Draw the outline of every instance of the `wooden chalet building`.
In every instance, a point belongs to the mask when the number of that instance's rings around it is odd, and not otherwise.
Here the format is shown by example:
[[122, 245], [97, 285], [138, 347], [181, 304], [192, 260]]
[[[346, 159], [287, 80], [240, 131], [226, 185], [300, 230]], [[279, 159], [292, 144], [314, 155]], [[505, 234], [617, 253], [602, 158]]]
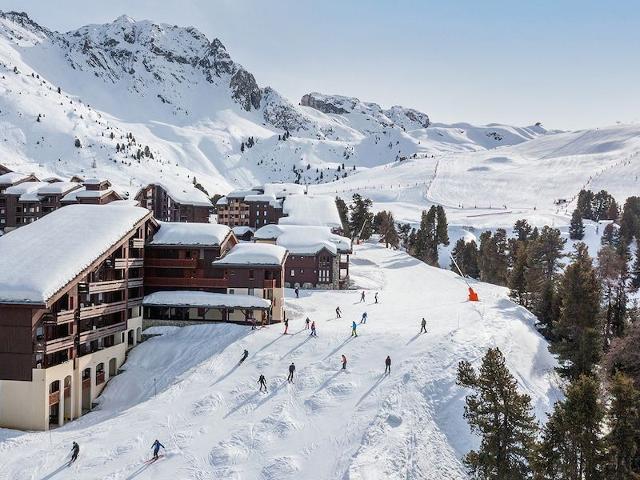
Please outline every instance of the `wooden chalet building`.
[[207, 195], [194, 186], [187, 187], [179, 186], [169, 187], [169, 183], [152, 183], [142, 188], [135, 196], [140, 205], [152, 211], [156, 219], [160, 221], [171, 222], [209, 223], [210, 216], [214, 213], [214, 207]]
[[126, 351], [141, 339], [142, 317], [144, 248], [145, 240], [156, 225], [149, 211], [139, 207], [108, 205], [71, 205], [55, 211], [38, 221], [0, 237], [0, 427], [34, 430], [46, 430], [75, 418], [92, 409], [93, 402], [124, 361]]
[[314, 226], [286, 225], [268, 225], [256, 231], [254, 235], [254, 241], [261, 243], [269, 243], [278, 245], [287, 249], [288, 254], [285, 266], [285, 287], [317, 288], [322, 289], [338, 289], [347, 288], [349, 277], [349, 261], [352, 250], [351, 239], [332, 233], [330, 227]]
[[277, 223], [283, 215], [283, 211], [282, 206], [283, 200], [277, 198], [271, 194], [264, 194], [262, 190], [258, 189], [244, 191], [233, 191], [226, 196], [219, 199], [216, 204], [217, 220], [219, 224], [223, 224], [231, 227], [248, 227], [253, 229], [257, 229], [265, 225]]
[[5, 174], [8, 173], [12, 172], [13, 171], [4, 165], [0, 164], [0, 176]]

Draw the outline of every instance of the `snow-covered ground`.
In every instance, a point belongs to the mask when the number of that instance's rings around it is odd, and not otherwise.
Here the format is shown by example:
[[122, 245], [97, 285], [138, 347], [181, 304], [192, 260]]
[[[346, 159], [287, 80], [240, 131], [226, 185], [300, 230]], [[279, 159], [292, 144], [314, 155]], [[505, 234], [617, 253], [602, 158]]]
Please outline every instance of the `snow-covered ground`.
[[[352, 271], [354, 282], [367, 291], [366, 303], [359, 303], [360, 291], [302, 291], [299, 299], [287, 297], [291, 335], [282, 335], [282, 324], [255, 331], [242, 326], [219, 324], [157, 330], [167, 332], [134, 348], [120, 374], [108, 384], [96, 411], [49, 433], [27, 433], [0, 429], [0, 479], [34, 479], [262, 479], [465, 479], [459, 458], [476, 443], [462, 416], [465, 391], [455, 385], [457, 363], [464, 358], [478, 362], [488, 347], [499, 346], [522, 389], [531, 395], [536, 413], [541, 419], [559, 395], [554, 385], [554, 360], [534, 326], [532, 315], [508, 300], [506, 289], [477, 282], [481, 303], [467, 303], [464, 280], [447, 271], [432, 268], [404, 254], [375, 245], [356, 246]], [[145, 464], [156, 437], [167, 447], [166, 456], [154, 464]], [[80, 443], [80, 459], [69, 468], [64, 465], [73, 441]], [[363, 311], [368, 312], [368, 322], [358, 327], [358, 338], [350, 337], [351, 320], [359, 321]], [[318, 338], [310, 338], [303, 328], [306, 315], [317, 324]], [[297, 367], [295, 385], [286, 383], [287, 367], [293, 360]], [[261, 372], [267, 377], [269, 393], [258, 393], [257, 378]], [[392, 357], [392, 375], [383, 377], [385, 356]], [[429, 334], [418, 335], [421, 317], [426, 317]], [[236, 364], [244, 348], [251, 353], [243, 365]], [[348, 370], [340, 370], [340, 354], [348, 356]], [[344, 318], [335, 319], [335, 307], [340, 305]], [[373, 292], [379, 292], [380, 304], [373, 304]]]

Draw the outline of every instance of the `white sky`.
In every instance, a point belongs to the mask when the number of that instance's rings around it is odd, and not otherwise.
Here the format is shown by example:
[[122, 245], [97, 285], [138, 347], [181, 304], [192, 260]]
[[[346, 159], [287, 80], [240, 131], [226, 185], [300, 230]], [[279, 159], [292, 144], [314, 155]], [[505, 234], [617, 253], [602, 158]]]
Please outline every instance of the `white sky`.
[[136, 19], [145, 19], [198, 28], [211, 38], [219, 37], [233, 58], [252, 72], [261, 86], [270, 85], [296, 103], [308, 91], [349, 95], [388, 106], [399, 104], [427, 112], [434, 122], [506, 123], [524, 126], [540, 121], [549, 128], [574, 129], [640, 121], [640, 4], [632, 1], [600, 2], [589, 0], [539, 0], [531, 3], [508, 0], [477, 1], [387, 0], [119, 0], [100, 1], [58, 0], [0, 0], [0, 9], [24, 11], [48, 28], [64, 31], [89, 23], [105, 23], [124, 13]]

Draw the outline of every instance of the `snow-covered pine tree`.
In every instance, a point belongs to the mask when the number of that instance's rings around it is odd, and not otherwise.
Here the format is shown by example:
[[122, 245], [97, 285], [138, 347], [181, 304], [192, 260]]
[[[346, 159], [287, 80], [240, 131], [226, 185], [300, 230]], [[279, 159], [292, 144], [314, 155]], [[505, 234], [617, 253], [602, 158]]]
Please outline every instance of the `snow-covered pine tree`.
[[580, 210], [576, 208], [573, 213], [570, 223], [569, 234], [570, 239], [575, 240], [582, 240], [584, 237], [584, 226], [582, 218], [582, 214]]

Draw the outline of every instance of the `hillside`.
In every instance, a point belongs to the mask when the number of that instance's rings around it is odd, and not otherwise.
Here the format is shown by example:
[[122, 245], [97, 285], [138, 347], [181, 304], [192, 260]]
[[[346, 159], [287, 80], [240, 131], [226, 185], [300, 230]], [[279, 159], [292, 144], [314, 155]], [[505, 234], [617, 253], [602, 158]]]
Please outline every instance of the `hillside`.
[[[471, 434], [462, 416], [465, 391], [454, 384], [458, 360], [467, 359], [477, 363], [488, 347], [499, 346], [522, 389], [531, 395], [536, 414], [540, 419], [558, 397], [553, 380], [554, 359], [534, 327], [532, 314], [508, 300], [506, 289], [485, 284], [476, 284], [482, 303], [467, 303], [465, 283], [451, 272], [432, 268], [406, 255], [369, 244], [357, 248], [353, 260], [352, 278], [369, 293], [363, 306], [356, 291], [302, 291], [300, 299], [287, 298], [292, 334], [283, 337], [281, 324], [253, 332], [246, 327], [221, 324], [185, 327], [147, 341], [132, 351], [122, 373], [108, 384], [97, 410], [50, 433], [25, 433], [0, 429], [0, 477], [14, 480], [38, 478], [109, 479], [243, 478], [278, 479], [308, 478], [391, 479], [420, 478], [436, 480], [466, 478], [459, 457], [478, 442]], [[166, 445], [166, 457], [152, 465], [144, 465], [155, 437]], [[68, 470], [63, 464], [73, 440], [81, 445], [80, 459]], [[350, 323], [366, 310], [370, 319], [358, 328], [358, 338], [350, 338]], [[318, 338], [309, 338], [302, 322], [307, 315], [317, 323]], [[286, 384], [286, 368], [293, 360], [298, 368], [295, 384]], [[258, 393], [257, 377], [261, 372], [268, 378], [269, 394]], [[392, 375], [383, 377], [385, 356], [392, 357]], [[418, 335], [420, 317], [426, 317], [428, 334]], [[251, 352], [242, 366], [236, 364], [244, 348]], [[340, 354], [348, 357], [347, 372], [340, 371]], [[343, 309], [343, 320], [334, 318], [337, 304]], [[373, 304], [373, 292], [379, 292], [380, 304]], [[422, 295], [415, 295], [415, 285], [421, 286]]]
[[[270, 181], [299, 181], [305, 183], [323, 183], [402, 158], [434, 156], [444, 152], [481, 150], [522, 142], [547, 133], [542, 127], [517, 128], [503, 125], [476, 126], [432, 124], [427, 114], [397, 105], [387, 109], [350, 97], [309, 93], [297, 105], [284, 98], [273, 87], [261, 87], [253, 74], [233, 60], [219, 39], [209, 40], [196, 29], [135, 20], [123, 15], [109, 24], [90, 25], [65, 33], [54, 32], [32, 21], [25, 13], [0, 13], [0, 157], [11, 168], [65, 176], [78, 173], [111, 178], [122, 190], [133, 192], [140, 184], [159, 178], [187, 183], [195, 176], [213, 194]], [[279, 140], [287, 130], [291, 136], [285, 141]], [[78, 138], [81, 148], [73, 146]]]

